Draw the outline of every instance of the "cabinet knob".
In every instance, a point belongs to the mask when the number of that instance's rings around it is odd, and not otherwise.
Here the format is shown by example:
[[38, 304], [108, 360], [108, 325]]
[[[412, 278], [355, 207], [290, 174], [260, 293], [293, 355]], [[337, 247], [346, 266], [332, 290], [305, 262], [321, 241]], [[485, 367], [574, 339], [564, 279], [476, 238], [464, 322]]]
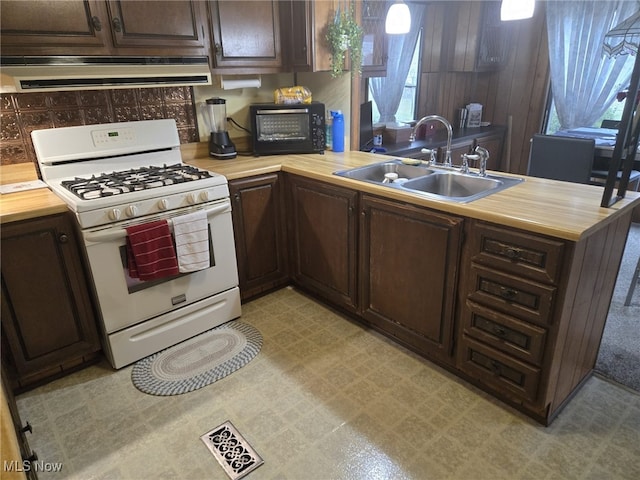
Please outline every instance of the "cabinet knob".
[[21, 428], [20, 431], [22, 433], [27, 433], [25, 432], [33, 433], [33, 429], [30, 423], [27, 421], [26, 425]]
[[63, 233], [61, 234], [60, 234], [58, 238], [60, 243], [67, 243], [68, 241], [69, 240], [67, 235]]
[[100, 20], [97, 16], [93, 16], [91, 19], [92, 25], [95, 31], [101, 31], [102, 29], [102, 25]]
[[506, 332], [502, 327], [496, 327], [494, 328], [494, 332], [497, 336], [501, 337], [505, 336]]
[[120, 19], [116, 17], [112, 21], [112, 25], [115, 32], [121, 32], [122, 30], [122, 24]]
[[240, 197], [239, 193], [236, 193], [234, 196], [234, 200], [237, 202], [239, 202], [241, 198]]
[[223, 51], [222, 45], [219, 43], [215, 43], [214, 48], [216, 55], [222, 55]]

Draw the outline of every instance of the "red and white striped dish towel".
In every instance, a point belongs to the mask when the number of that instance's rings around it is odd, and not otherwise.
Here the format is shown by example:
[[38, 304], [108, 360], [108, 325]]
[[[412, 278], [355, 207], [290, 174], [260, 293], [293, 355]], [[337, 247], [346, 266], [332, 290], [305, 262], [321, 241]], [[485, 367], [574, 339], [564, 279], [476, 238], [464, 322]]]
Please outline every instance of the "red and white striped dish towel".
[[208, 268], [210, 264], [209, 239], [209, 229], [207, 215], [203, 210], [177, 217], [172, 219], [173, 224], [177, 258], [180, 272], [185, 273], [197, 271]]
[[134, 278], [146, 281], [179, 274], [175, 250], [167, 220], [161, 220], [143, 224], [126, 227], [127, 235], [127, 251], [129, 275]]

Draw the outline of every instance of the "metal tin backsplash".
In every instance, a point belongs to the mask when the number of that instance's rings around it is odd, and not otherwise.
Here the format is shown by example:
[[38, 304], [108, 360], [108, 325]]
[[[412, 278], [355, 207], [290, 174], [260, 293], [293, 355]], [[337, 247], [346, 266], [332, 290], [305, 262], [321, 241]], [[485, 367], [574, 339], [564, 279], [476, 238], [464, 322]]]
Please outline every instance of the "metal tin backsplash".
[[198, 131], [192, 87], [161, 87], [153, 88], [72, 91], [68, 92], [26, 93], [0, 94], [0, 159], [2, 165], [36, 161], [30, 133], [34, 130], [61, 127], [130, 121], [169, 118], [175, 119], [177, 125], [181, 143], [198, 142]]

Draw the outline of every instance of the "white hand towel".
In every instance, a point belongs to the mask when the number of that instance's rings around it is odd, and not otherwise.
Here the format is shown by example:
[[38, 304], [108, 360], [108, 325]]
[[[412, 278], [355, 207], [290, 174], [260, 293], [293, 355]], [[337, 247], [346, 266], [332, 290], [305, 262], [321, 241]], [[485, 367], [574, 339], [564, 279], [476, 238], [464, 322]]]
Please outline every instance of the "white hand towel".
[[185, 273], [192, 272], [208, 268], [210, 264], [209, 245], [209, 229], [206, 211], [198, 211], [193, 213], [177, 217], [172, 219], [176, 246], [176, 253], [180, 272]]

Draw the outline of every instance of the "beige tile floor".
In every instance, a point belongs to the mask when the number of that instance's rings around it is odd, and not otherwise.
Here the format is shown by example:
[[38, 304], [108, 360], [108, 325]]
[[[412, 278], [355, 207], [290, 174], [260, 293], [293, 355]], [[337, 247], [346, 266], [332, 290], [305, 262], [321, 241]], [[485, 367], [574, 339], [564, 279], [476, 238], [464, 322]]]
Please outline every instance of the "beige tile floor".
[[223, 479], [228, 477], [198, 437], [229, 419], [265, 460], [247, 479], [494, 479], [640, 479], [640, 396], [594, 376], [549, 428], [543, 427], [418, 356], [344, 318], [289, 287], [244, 305], [242, 320], [259, 328], [265, 340], [261, 352], [251, 363], [221, 381], [197, 391], [180, 396], [156, 397], [139, 392], [130, 382], [131, 366], [115, 372], [105, 364], [94, 366], [19, 396], [17, 401], [23, 420], [29, 420], [35, 429], [30, 442], [43, 462], [63, 462], [61, 474], [40, 473], [40, 478], [103, 479]]

